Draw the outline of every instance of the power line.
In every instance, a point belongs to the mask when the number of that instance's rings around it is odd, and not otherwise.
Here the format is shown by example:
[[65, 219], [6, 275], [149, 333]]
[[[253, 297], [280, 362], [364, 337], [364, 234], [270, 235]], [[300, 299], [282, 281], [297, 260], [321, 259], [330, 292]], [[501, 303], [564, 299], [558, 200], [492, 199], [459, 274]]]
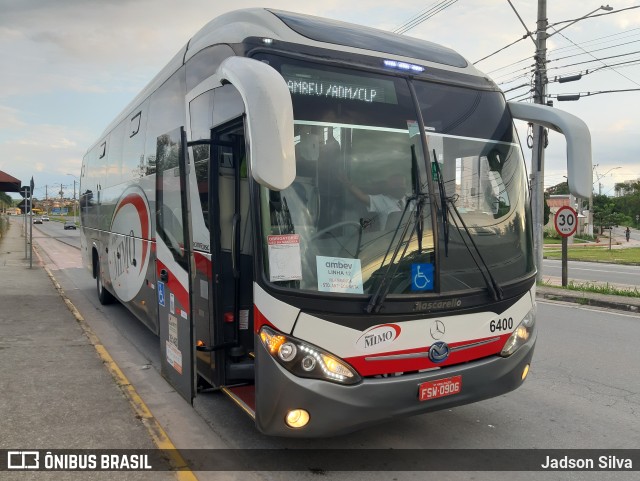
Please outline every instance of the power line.
[[505, 93], [505, 94], [512, 91], [517, 90], [524, 87], [529, 87], [532, 85], [529, 83], [525, 83], [507, 90], [504, 90], [503, 93]]
[[640, 42], [640, 38], [632, 41], [614, 45], [593, 50], [588, 52], [584, 51], [583, 53], [575, 53], [571, 55], [568, 55], [564, 57], [560, 57], [548, 60], [548, 62], [557, 62], [557, 61], [575, 57], [600, 51], [631, 44], [634, 43]]
[[[595, 56], [593, 60], [587, 60], [573, 63], [554, 67], [550, 67], [546, 70], [559, 69], [571, 66], [586, 64], [586, 63], [601, 62], [606, 59], [617, 58], [626, 56], [640, 53], [640, 49], [639, 51], [630, 52], [622, 54], [614, 55], [606, 57], [597, 58]], [[605, 68], [606, 67], [610, 68], [609, 65], [605, 64]], [[588, 51], [587, 53], [591, 54]]]
[[444, 0], [439, 3], [431, 7], [425, 12], [416, 16], [415, 18], [407, 22], [400, 27], [394, 30], [394, 33], [403, 34], [412, 29], [418, 25], [438, 14], [459, 1], [460, 0]]
[[400, 33], [400, 31], [408, 25], [415, 21], [421, 16], [426, 14], [439, 3], [437, 2], [424, 9], [417, 14], [413, 16], [408, 19], [400, 26], [393, 30], [394, 33]]
[[[575, 54], [571, 56], [563, 57], [551, 60], [549, 62], [562, 60], [563, 59], [575, 57], [581, 55], [591, 55], [595, 59], [575, 63], [562, 65], [548, 68], [548, 70], [555, 69], [560, 69], [572, 66], [595, 62], [599, 61], [603, 64], [603, 68], [610, 67], [601, 60], [640, 53], [637, 51], [614, 56], [604, 57], [600, 59], [592, 55], [592, 53], [583, 49], [581, 46], [576, 44], [576, 47], [580, 48], [584, 51], [582, 54]], [[528, 73], [533, 72], [534, 64], [524, 67], [494, 77], [494, 80], [499, 79], [522, 72]], [[500, 82], [499, 85], [506, 84], [518, 79], [526, 74], [520, 74], [508, 80]], [[571, 40], [567, 38], [567, 40], [571, 42]]]
[[[579, 98], [598, 95], [604, 94], [629, 92], [636, 91], [640, 91], [640, 88], [635, 88], [633, 89], [628, 89], [610, 90], [587, 92], [570, 93], [556, 94], [547, 94], [548, 97], [554, 98], [558, 98], [558, 100], [578, 100]], [[568, 98], [562, 99], [562, 97], [572, 97]]]
[[[606, 57], [602, 59], [599, 59], [592, 54], [588, 52], [582, 47], [574, 42], [563, 34], [560, 33], [561, 36], [576, 46], [583, 50], [583, 51], [602, 63], [602, 64], [616, 73], [640, 87], [640, 84], [631, 79], [623, 74], [610, 67], [604, 62], [602, 60], [610, 58], [615, 58], [632, 54], [632, 53], [625, 54], [614, 56]], [[552, 27], [554, 31], [559, 32], [554, 28]], [[633, 52], [636, 53], [640, 53], [640, 52]]]
[[529, 98], [533, 92], [533, 89], [531, 89], [531, 90], [523, 94], [507, 99], [507, 101], [512, 101], [520, 99], [522, 99], [518, 101], [521, 101], [525, 99], [523, 98]]
[[607, 68], [616, 67], [619, 69], [624, 68], [640, 65], [640, 59], [634, 59], [628, 61], [611, 64], [607, 66], [602, 66], [592, 69], [571, 71], [558, 73], [553, 80], [549, 80], [548, 83], [554, 83], [559, 81], [559, 78], [563, 76], [578, 75], [584, 76], [592, 74]]
[[[581, 43], [583, 46], [608, 38], [619, 36], [640, 30], [640, 26], [639, 28], [630, 29], [625, 31], [612, 34], [587, 40]], [[531, 57], [528, 56], [519, 60], [487, 72], [488, 75], [526, 61], [531, 61]], [[576, 50], [580, 49], [574, 45], [568, 45], [563, 47], [560, 47], [548, 50], [548, 53], [564, 51], [568, 49]], [[621, 39], [615, 39], [613, 40], [609, 40], [595, 44], [598, 45]], [[640, 35], [640, 33], [636, 33], [623, 38], [628, 38], [636, 35]], [[621, 45], [617, 44], [610, 46], [611, 48]], [[502, 74], [501, 76], [509, 75], [514, 72], [507, 74]]]
[[535, 45], [535, 40], [533, 40], [533, 34], [528, 28], [522, 19], [520, 15], [515, 7], [512, 3], [511, 0], [507, 0], [512, 9], [523, 26], [526, 32], [522, 37], [499, 49], [492, 53], [472, 63], [475, 65], [482, 61], [487, 59], [497, 54], [523, 40], [526, 38], [531, 38]]
[[535, 46], [535, 40], [533, 40], [533, 35], [524, 22], [521, 17], [517, 10], [511, 1], [512, 0], [507, 0], [512, 9], [523, 26], [526, 32], [526, 36], [530, 37], [534, 43]]
[[482, 58], [472, 63], [475, 65], [482, 61], [487, 59], [495, 55], [523, 40], [530, 36], [530, 34], [525, 34], [520, 38], [509, 44]]
[[[635, 28], [612, 34], [587, 40], [580, 44], [584, 46], [592, 43], [596, 41], [596, 45], [613, 41], [621, 40], [619, 39], [607, 40], [603, 42], [597, 42], [598, 40], [601, 40], [614, 37], [619, 36], [640, 30], [640, 28]], [[569, 49], [576, 49], [576, 47], [572, 45], [568, 45], [563, 47], [559, 47], [549, 50], [549, 52], [557, 52]], [[632, 37], [640, 34], [640, 33], [635, 33], [628, 36]], [[623, 39], [628, 37], [621, 37]]]

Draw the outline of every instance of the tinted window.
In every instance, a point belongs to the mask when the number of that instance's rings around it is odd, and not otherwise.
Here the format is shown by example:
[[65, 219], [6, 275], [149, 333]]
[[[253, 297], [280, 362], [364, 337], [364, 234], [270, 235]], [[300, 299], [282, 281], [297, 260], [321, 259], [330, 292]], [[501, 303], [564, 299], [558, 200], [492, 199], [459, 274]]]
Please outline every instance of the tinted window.
[[422, 82], [415, 82], [416, 91], [427, 131], [443, 134], [453, 135], [506, 142], [515, 142], [513, 134], [512, 121], [508, 113], [503, 95], [499, 92], [476, 90], [466, 88]]

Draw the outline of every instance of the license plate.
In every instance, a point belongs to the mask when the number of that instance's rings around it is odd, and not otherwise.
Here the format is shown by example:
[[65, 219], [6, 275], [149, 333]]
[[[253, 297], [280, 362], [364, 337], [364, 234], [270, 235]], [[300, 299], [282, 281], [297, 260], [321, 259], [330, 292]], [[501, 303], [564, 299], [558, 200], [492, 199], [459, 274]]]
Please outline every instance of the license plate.
[[419, 401], [425, 401], [460, 393], [462, 385], [460, 375], [423, 383], [419, 386]]

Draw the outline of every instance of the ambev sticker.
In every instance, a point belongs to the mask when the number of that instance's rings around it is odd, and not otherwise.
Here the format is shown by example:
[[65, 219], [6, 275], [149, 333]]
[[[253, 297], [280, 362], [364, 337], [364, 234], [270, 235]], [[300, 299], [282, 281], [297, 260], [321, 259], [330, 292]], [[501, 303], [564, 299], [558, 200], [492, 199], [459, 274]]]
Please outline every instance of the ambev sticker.
[[359, 259], [318, 256], [316, 257], [317, 265], [318, 291], [326, 292], [351, 293], [363, 294], [363, 286], [361, 268], [361, 263]]

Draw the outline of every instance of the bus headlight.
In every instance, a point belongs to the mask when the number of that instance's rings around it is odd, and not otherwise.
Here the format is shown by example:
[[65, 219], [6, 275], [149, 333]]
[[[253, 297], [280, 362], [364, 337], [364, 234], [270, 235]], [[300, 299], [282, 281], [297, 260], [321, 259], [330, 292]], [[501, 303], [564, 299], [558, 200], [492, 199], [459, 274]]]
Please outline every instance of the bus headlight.
[[507, 341], [504, 346], [500, 354], [502, 357], [509, 357], [519, 349], [523, 345], [527, 342], [533, 333], [535, 323], [536, 311], [536, 306], [534, 306], [525, 316], [521, 323], [517, 327]]
[[315, 346], [276, 331], [268, 326], [262, 326], [259, 335], [263, 344], [272, 357], [282, 366], [298, 377], [321, 379], [347, 385], [358, 383], [361, 379], [357, 372], [345, 362], [333, 355]]

